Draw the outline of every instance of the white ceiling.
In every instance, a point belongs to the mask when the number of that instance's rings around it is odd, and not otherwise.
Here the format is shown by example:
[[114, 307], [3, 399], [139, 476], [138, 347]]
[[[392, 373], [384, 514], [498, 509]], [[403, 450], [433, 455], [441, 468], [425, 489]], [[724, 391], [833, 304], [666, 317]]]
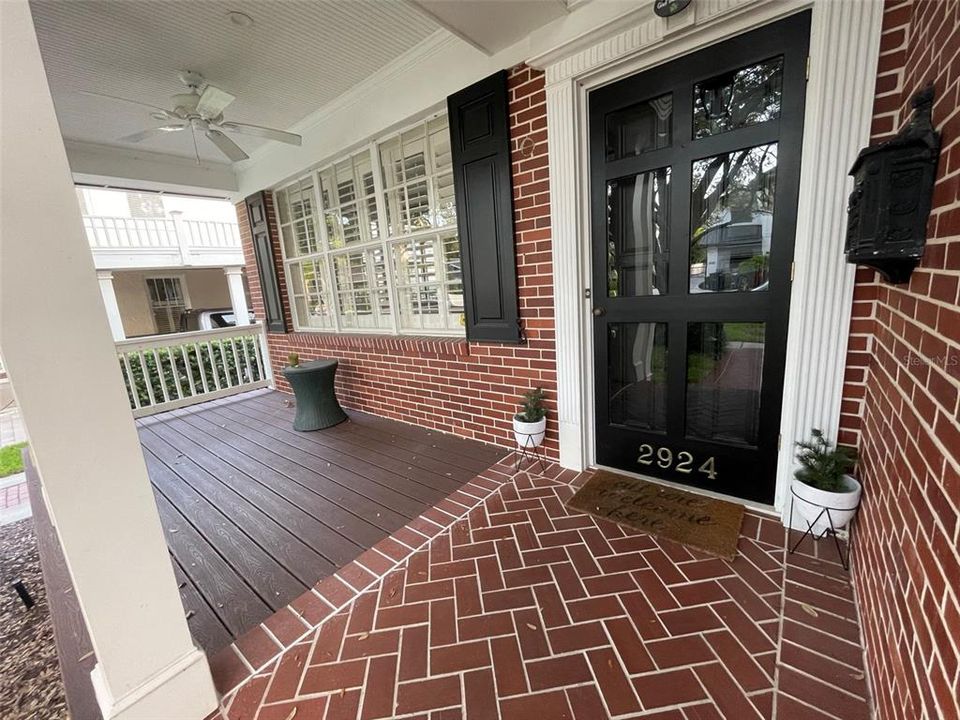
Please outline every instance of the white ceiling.
[[[172, 133], [134, 145], [118, 143], [118, 138], [162, 123], [151, 119], [149, 109], [80, 94], [78, 90], [104, 93], [168, 108], [170, 95], [186, 91], [177, 78], [178, 70], [198, 70], [211, 83], [238, 97], [224, 114], [228, 120], [286, 129], [326, 104], [429, 36], [439, 26], [410, 3], [399, 0], [184, 0], [31, 0], [30, 4], [63, 136], [67, 139], [193, 157], [193, 147], [189, 132]], [[226, 160], [204, 137], [199, 139], [201, 158], [219, 163]], [[255, 19], [252, 27], [237, 27], [227, 18], [228, 11], [240, 11]], [[249, 153], [265, 141], [234, 134], [234, 139]]]
[[491, 55], [508, 47], [525, 36], [531, 31], [568, 13], [568, 0], [511, 0], [508, 4], [501, 0], [412, 0], [424, 11], [452, 32], [484, 52]]

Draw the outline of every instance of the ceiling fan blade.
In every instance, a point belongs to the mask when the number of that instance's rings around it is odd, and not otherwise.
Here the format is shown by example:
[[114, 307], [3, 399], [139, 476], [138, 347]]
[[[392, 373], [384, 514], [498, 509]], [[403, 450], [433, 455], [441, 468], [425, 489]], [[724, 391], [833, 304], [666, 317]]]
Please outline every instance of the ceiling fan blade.
[[248, 155], [233, 141], [222, 132], [211, 128], [206, 131], [206, 136], [233, 162], [248, 159]]
[[167, 133], [181, 131], [185, 129], [187, 125], [168, 125], [166, 126], [150, 128], [118, 139], [122, 142], [138, 143], [148, 138]]
[[153, 110], [162, 114], [166, 117], [173, 120], [180, 120], [178, 116], [166, 109], [156, 106], [127, 98], [89, 91], [79, 90], [78, 93], [89, 96], [103, 98], [135, 105]]
[[221, 129], [231, 132], [264, 138], [298, 146], [302, 145], [302, 138], [300, 135], [266, 127], [242, 123], [228, 122], [224, 122], [219, 125]]
[[235, 96], [211, 85], [207, 85], [199, 99], [196, 110], [204, 119], [210, 119], [218, 117], [228, 105], [229, 105], [235, 100]]

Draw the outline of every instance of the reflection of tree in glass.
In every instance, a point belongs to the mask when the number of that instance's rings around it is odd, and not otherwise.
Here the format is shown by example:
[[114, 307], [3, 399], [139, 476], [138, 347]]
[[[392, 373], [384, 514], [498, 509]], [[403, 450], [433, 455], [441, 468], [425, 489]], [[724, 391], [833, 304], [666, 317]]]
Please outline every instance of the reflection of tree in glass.
[[738, 128], [763, 122], [779, 117], [781, 101], [783, 60], [782, 56], [758, 64], [712, 77], [695, 85], [694, 92], [694, 132], [696, 139]]
[[[776, 177], [777, 155], [777, 145], [774, 143], [716, 156], [693, 163], [693, 189], [691, 201], [695, 240], [712, 227], [725, 222], [749, 222], [755, 212], [773, 212]], [[729, 210], [730, 218], [725, 216]]]

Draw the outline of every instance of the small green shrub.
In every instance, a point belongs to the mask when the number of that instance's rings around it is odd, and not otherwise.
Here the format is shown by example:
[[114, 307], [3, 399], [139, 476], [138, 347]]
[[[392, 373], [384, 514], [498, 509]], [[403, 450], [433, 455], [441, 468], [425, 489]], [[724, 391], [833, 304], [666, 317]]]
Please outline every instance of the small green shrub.
[[[141, 407], [151, 406], [146, 373], [156, 404], [164, 402], [161, 375], [165, 379], [168, 395], [173, 400], [193, 396], [189, 383], [192, 376], [196, 395], [204, 394], [204, 380], [208, 391], [215, 391], [219, 387], [262, 380], [261, 370], [257, 363], [256, 339], [251, 337], [222, 341], [214, 340], [206, 342], [160, 349], [143, 353], [143, 365], [137, 352], [126, 353], [126, 358], [130, 372], [126, 372], [123, 356], [118, 359], [132, 407], [135, 394]], [[176, 381], [179, 381], [180, 390], [178, 394]], [[159, 359], [160, 373], [157, 367]]]
[[538, 387], [524, 393], [521, 403], [522, 410], [517, 416], [520, 421], [530, 423], [537, 422], [546, 416], [546, 409], [543, 405], [545, 395], [542, 388]]
[[288, 365], [291, 367], [299, 367], [299, 354], [295, 352], [288, 353]]
[[795, 477], [806, 484], [818, 489], [829, 492], [842, 492], [845, 488], [843, 477], [855, 466], [856, 454], [852, 448], [840, 447], [833, 447], [821, 430], [813, 428], [811, 432], [812, 438], [807, 441], [796, 443], [800, 449], [796, 457], [802, 467], [795, 472]]

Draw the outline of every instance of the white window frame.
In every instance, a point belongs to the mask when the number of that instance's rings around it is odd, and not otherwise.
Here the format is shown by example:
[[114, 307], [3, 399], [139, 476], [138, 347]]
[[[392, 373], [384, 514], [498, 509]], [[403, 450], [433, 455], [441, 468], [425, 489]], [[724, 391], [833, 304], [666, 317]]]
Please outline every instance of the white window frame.
[[[184, 307], [184, 312], [193, 309], [191, 302], [185, 273], [172, 273], [154, 272], [144, 276], [144, 287], [151, 315], [151, 319], [154, 324], [155, 334], [162, 334], [157, 327], [156, 322], [155, 309], [150, 288], [150, 280], [163, 280], [174, 279], [179, 281]], [[178, 332], [178, 328], [175, 327], [171, 332]]]
[[[399, 129], [377, 137], [273, 188], [274, 202], [286, 283], [295, 332], [309, 333], [349, 333], [378, 335], [465, 338], [465, 322], [458, 328], [401, 328], [395, 257], [395, 246], [401, 243], [432, 238], [442, 252], [436, 256], [437, 280], [430, 284], [440, 287], [440, 317], [449, 317], [447, 292], [442, 292], [449, 282], [442, 251], [443, 239], [450, 235], [459, 235], [456, 223], [439, 227], [431, 227], [405, 234], [389, 235], [387, 201], [379, 146], [418, 127], [424, 127], [427, 145], [429, 141], [428, 123], [445, 116], [446, 112], [435, 112]], [[320, 181], [321, 173], [364, 152], [368, 153], [373, 176], [379, 235], [376, 239], [335, 248], [331, 246], [326, 220]], [[386, 319], [385, 325], [374, 328], [353, 327], [344, 324], [334, 270], [334, 257], [369, 251], [383, 249], [386, 286], [391, 311], [386, 315], [374, 313], [379, 323]], [[309, 177], [313, 188], [314, 217], [319, 245], [317, 253], [289, 257], [283, 235], [283, 225], [288, 223], [281, 223], [277, 193]], [[292, 275], [294, 267], [305, 261], [322, 259], [325, 267], [325, 282], [333, 319], [332, 327], [317, 327], [301, 324], [296, 307]], [[430, 208], [435, 206], [433, 157], [426, 147], [424, 160]], [[379, 307], [376, 276], [369, 261], [367, 267], [371, 301], [375, 310]], [[357, 205], [359, 211], [362, 196], [358, 194]], [[337, 198], [336, 209], [342, 207]]]

